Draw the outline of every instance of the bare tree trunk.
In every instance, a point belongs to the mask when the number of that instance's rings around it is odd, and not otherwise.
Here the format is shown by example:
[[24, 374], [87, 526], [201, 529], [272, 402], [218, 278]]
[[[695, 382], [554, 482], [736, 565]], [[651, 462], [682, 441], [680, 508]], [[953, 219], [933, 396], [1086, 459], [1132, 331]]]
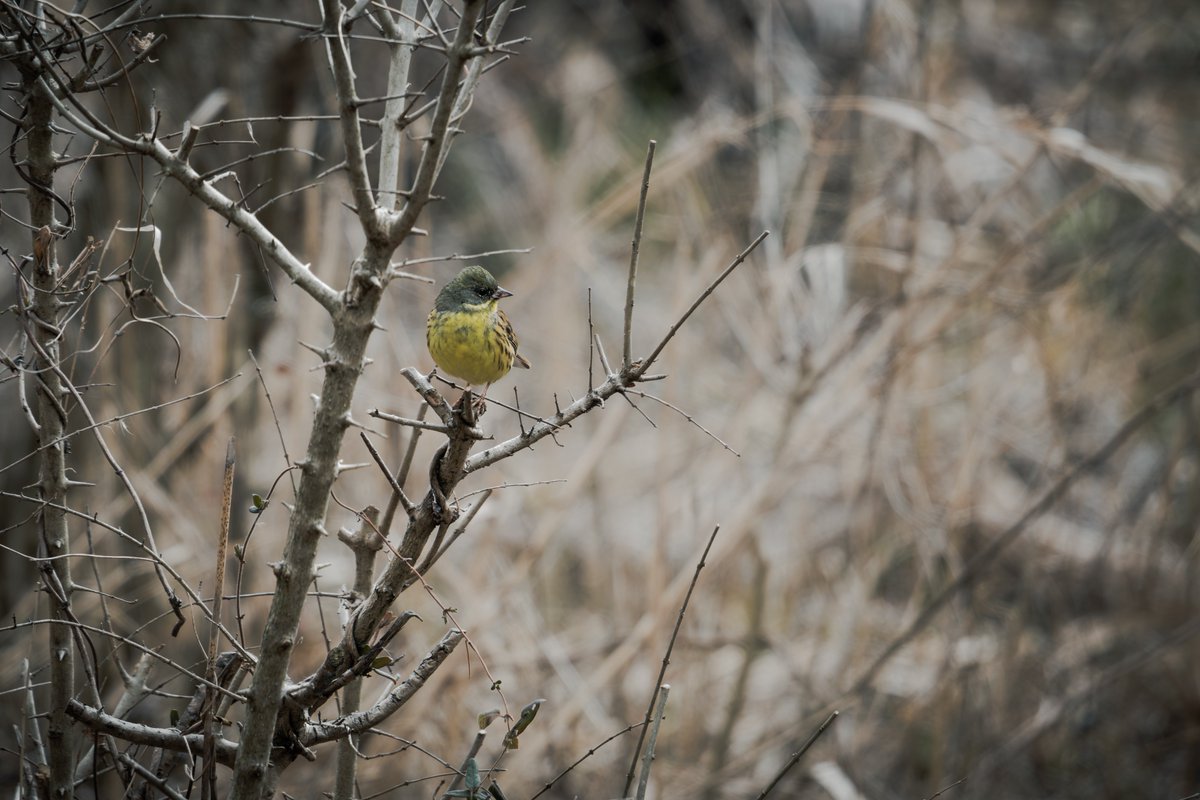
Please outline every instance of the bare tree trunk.
[[69, 532], [65, 510], [67, 486], [64, 433], [66, 422], [65, 402], [67, 395], [59, 374], [62, 332], [59, 326], [59, 311], [62, 304], [57, 294], [59, 273], [53, 229], [55, 225], [52, 190], [55, 167], [51, 125], [54, 111], [50, 100], [29, 74], [25, 78], [30, 90], [28, 106], [29, 205], [32, 223], [35, 227], [32, 293], [25, 311], [26, 332], [37, 355], [30, 373], [36, 387], [34, 404], [39, 448], [39, 491], [43, 504], [40, 511], [44, 560], [40, 566], [50, 601], [49, 652], [51, 685], [48, 735], [51, 797], [73, 797], [75, 758], [73, 723], [65, 711], [74, 689], [74, 657], [69, 607], [72, 588], [69, 559]]
[[[338, 38], [328, 40], [330, 59], [343, 108], [342, 127], [358, 213], [369, 242], [352, 266], [346, 289], [338, 294], [331, 309], [334, 336], [325, 360], [325, 376], [312, 428], [282, 559], [274, 565], [277, 583], [263, 634], [261, 655], [247, 698], [247, 715], [235, 770], [233, 799], [250, 800], [273, 794], [278, 775], [270, 766], [278, 718], [289, 711], [283, 704], [284, 685], [318, 544], [324, 529], [329, 494], [337, 474], [338, 458], [344, 433], [351, 424], [350, 409], [354, 391], [363, 368], [366, 345], [376, 325], [374, 318], [383, 294], [390, 256], [409, 232], [429, 198], [442, 150], [448, 141], [453, 102], [459, 90], [459, 80], [469, 59], [474, 29], [483, 5], [482, 0], [466, 2], [450, 52], [450, 61], [407, 209], [385, 225], [374, 210], [354, 98], [353, 76], [344, 42]], [[342, 34], [342, 6], [327, 0], [323, 6], [327, 33], [333, 38]]]

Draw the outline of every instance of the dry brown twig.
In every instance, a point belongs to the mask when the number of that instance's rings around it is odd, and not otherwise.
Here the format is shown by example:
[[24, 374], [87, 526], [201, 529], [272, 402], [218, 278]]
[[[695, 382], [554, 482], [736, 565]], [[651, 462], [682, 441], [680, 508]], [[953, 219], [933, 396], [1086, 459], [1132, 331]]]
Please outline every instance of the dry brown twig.
[[[632, 786], [637, 765], [645, 738], [652, 718], [654, 707], [660, 693], [665, 691], [668, 685], [663, 682], [682, 623], [693, 592], [698, 582], [701, 572], [705, 566], [707, 557], [721, 527], [716, 525], [697, 563], [693, 577], [678, 613], [674, 627], [662, 659], [660, 669], [644, 716], [641, 733], [635, 746], [631, 762], [621, 796], [627, 797]], [[639, 784], [639, 795], [644, 795], [645, 787]], [[644, 771], [648, 774], [648, 763]]]
[[756, 800], [764, 800], [787, 774], [794, 768], [813, 745], [837, 719], [840, 712], [835, 709], [813, 733], [797, 752], [793, 754], [781, 769], [756, 798]]

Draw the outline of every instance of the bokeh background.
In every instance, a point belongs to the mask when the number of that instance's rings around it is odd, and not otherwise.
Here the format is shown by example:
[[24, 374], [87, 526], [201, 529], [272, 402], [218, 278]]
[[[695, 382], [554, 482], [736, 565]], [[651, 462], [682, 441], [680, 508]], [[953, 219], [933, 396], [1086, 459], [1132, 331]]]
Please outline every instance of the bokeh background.
[[[503, 762], [506, 794], [526, 798], [605, 738], [642, 718], [684, 595], [710, 532], [721, 526], [670, 658], [670, 704], [657, 750], [652, 797], [754, 797], [835, 708], [840, 717], [776, 789], [777, 797], [922, 798], [954, 784], [945, 797], [1186, 797], [1200, 786], [1199, 404], [1190, 394], [1157, 414], [995, 551], [985, 550], [1152, 398], [1195, 375], [1200, 354], [1199, 7], [1187, 0], [1135, 3], [963, 0], [613, 0], [532, 4], [513, 16], [507, 33], [531, 38], [485, 76], [422, 226], [429, 232], [400, 257], [532, 248], [482, 259], [516, 295], [506, 304], [534, 370], [512, 374], [489, 394], [538, 414], [588, 391], [589, 317], [611, 360], [618, 357], [634, 209], [648, 140], [658, 141], [642, 249], [633, 343], [644, 354], [701, 290], [762, 229], [772, 235], [692, 319], [663, 355], [667, 379], [593, 413], [558, 437], [466, 481], [458, 496], [498, 486], [469, 531], [428, 579], [487, 663], [456, 655], [386, 729], [420, 748], [377, 735], [364, 743], [363, 796], [429, 796], [443, 768], [425, 750], [458, 764], [499, 679], [511, 710], [545, 697], [539, 718]], [[180, 299], [223, 320], [170, 319], [178, 342], [131, 319], [118, 285], [97, 294], [87, 312], [74, 371], [99, 419], [151, 406], [242, 376], [196, 397], [107, 426], [105, 435], [148, 505], [164, 555], [196, 586], [210, 583], [225, 441], [239, 437], [237, 541], [254, 524], [241, 591], [267, 593], [286, 529], [287, 460], [301, 457], [321, 370], [301, 342], [322, 345], [329, 330], [319, 309], [222, 223], [147, 166], [122, 158], [95, 158], [75, 186], [78, 249], [87, 235], [108, 241], [101, 271], [126, 266], [176, 311], [154, 261], [152, 236], [128, 233], [152, 193], [165, 271]], [[362, 243], [342, 175], [336, 123], [271, 119], [336, 112], [320, 42], [269, 24], [179, 20], [154, 27], [170, 36], [157, 61], [108, 98], [115, 119], [131, 119], [153, 100], [168, 131], [195, 117], [264, 119], [223, 128], [194, 158], [211, 170], [249, 152], [285, 149], [235, 167], [242, 191], [272, 195], [320, 181], [266, 208], [263, 220], [335, 287]], [[394, 465], [409, 435], [368, 417], [375, 408], [415, 417], [419, 401], [397, 370], [428, 367], [423, 322], [437, 287], [416, 280], [392, 284], [354, 409]], [[166, 605], [145, 563], [98, 563], [109, 604], [114, 626], [192, 666], [203, 659], [194, 627], [172, 641]], [[329, 536], [292, 677], [317, 664], [338, 627], [336, 594], [352, 582], [352, 555]], [[555, 785], [553, 797], [618, 797], [634, 736], [609, 742]], [[327, 526], [353, 526], [353, 509], [386, 503], [388, 485], [352, 436]], [[130, 507], [89, 438], [73, 445], [79, 477], [98, 485], [72, 493], [76, 506], [131, 524]], [[401, 636], [399, 676], [443, 633], [440, 603], [415, 588], [397, 603], [424, 616]], [[5, 619], [43, 616], [29, 561], [7, 549], [1, 556]], [[28, 486], [31, 437], [14, 409], [2, 431], [5, 491]], [[44, 635], [4, 632], [4, 690], [19, 685], [18, 659], [45, 665]], [[977, 576], [882, 665], [876, 660], [970, 563]], [[6, 547], [33, 553], [32, 508], [7, 498], [0, 505]], [[384, 94], [383, 50], [361, 42], [355, 53], [362, 96]], [[280, 788], [304, 797], [331, 780], [328, 760], [289, 771]], [[134, 718], [160, 725], [185, 701], [167, 696], [135, 709]], [[421, 439], [408, 493], [420, 496], [436, 436]], [[496, 407], [484, 421], [499, 439], [518, 432], [516, 417]], [[241, 601], [251, 637], [267, 612], [265, 595]], [[450, 261], [408, 268], [441, 284], [462, 265]], [[313, 14], [292, 4], [255, 2], [260, 16]], [[28, 234], [5, 220], [3, 246], [24, 253]], [[102, 615], [97, 595], [78, 599], [81, 617]], [[255, 518], [244, 509], [275, 486], [267, 511]], [[5, 722], [18, 719], [20, 694], [6, 693]], [[3, 346], [16, 348], [12, 314], [3, 315]], [[127, 552], [93, 530], [98, 553]], [[0, 383], [5, 408], [16, 409], [14, 381]], [[23, 214], [19, 195], [5, 195], [6, 214]], [[175, 679], [162, 688], [185, 697], [193, 688]], [[6, 158], [4, 186], [20, 186]]]

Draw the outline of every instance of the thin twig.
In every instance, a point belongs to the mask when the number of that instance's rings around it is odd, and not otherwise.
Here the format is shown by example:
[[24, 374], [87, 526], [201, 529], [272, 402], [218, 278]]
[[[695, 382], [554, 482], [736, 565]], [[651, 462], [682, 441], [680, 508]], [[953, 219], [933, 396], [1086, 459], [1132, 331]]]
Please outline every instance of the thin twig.
[[602, 747], [638, 727], [644, 726], [644, 722], [634, 723], [611, 735], [590, 749], [582, 756], [566, 768], [547, 783], [536, 793], [529, 800], [535, 800], [554, 786], [560, 780], [580, 764], [593, 755]]
[[[963, 777], [939, 790], [925, 800], [934, 800], [946, 792], [960, 785], [968, 779]], [[1191, 797], [1196, 797], [1200, 795], [1194, 795]]]
[[[12, 492], [0, 491], [0, 496], [22, 501], [42, 507], [52, 507], [101, 527], [115, 534], [125, 541], [147, 553], [148, 560], [161, 567], [180, 585], [208, 620], [212, 620], [211, 613], [204, 601], [173, 567], [170, 562], [164, 559], [147, 544], [118, 527], [104, 521], [94, 514], [89, 514], [62, 504], [52, 504], [42, 499]], [[252, 664], [257, 662], [257, 658], [247, 650], [230, 631], [222, 627], [222, 632], [242, 657]], [[109, 631], [97, 629], [111, 637], [128, 644], [127, 640]], [[178, 614], [178, 609], [172, 608], [167, 612], [173, 615]], [[176, 666], [164, 656], [161, 660], [170, 665]], [[189, 672], [188, 676], [202, 680], [202, 676], [194, 675]], [[88, 554], [92, 558], [101, 558], [99, 554]], [[138, 645], [139, 650], [146, 651], [146, 649]], [[94, 630], [86, 626], [81, 626], [87, 630]], [[184, 608], [181, 602], [180, 608]]]
[[626, 370], [630, 369], [632, 362], [631, 346], [634, 303], [637, 272], [649, 184], [656, 144], [656, 140], [649, 140], [634, 227], [634, 232], [631, 244], [631, 253], [624, 314], [623, 353], [622, 367]]
[[140, 775], [143, 779], [151, 784], [169, 800], [185, 800], [184, 796], [175, 791], [165, 780], [160, 778], [147, 768], [125, 753], [115, 753], [118, 760], [127, 767]]
[[[417, 44], [417, 0], [402, 0], [397, 21], [386, 7], [379, 10], [377, 15], [389, 40], [387, 44], [390, 51], [387, 85], [391, 98], [386, 102], [382, 122], [385, 132], [399, 130], [400, 121], [409, 105], [409, 78], [412, 60]], [[393, 211], [399, 197], [399, 180], [404, 141], [402, 136], [389, 135], [381, 137], [377, 204]]]
[[[450, 261], [475, 261], [500, 255], [527, 254], [532, 253], [532, 248], [507, 248], [476, 253], [466, 254], [455, 253], [444, 256], [434, 256], [415, 258], [406, 258], [390, 264], [390, 276], [397, 271], [415, 265], [430, 263], [438, 263]], [[432, 279], [421, 277], [422, 281], [432, 283]]]
[[[421, 434], [421, 428], [415, 428], [411, 435], [403, 458], [394, 478], [394, 482], [401, 487], [405, 484], [415, 455], [415, 451]], [[386, 537], [390, 531], [391, 525], [400, 500], [399, 495], [393, 493], [386, 509], [380, 525], [380, 532], [382, 536]], [[417, 421], [422, 421], [430, 407], [423, 403], [418, 410]]]
[[644, 718], [644, 725], [635, 748], [621, 796], [628, 797], [633, 782], [638, 760], [652, 715], [656, 699], [661, 688], [665, 685], [663, 681], [670, 661], [670, 657], [682, 624], [683, 619], [691, 597], [712, 546], [720, 529], [719, 524], [714, 529], [697, 564], [693, 577], [679, 611], [672, 634], [662, 660], [661, 667]]
[[484, 5], [483, 0], [467, 0], [463, 7], [453, 42], [447, 51], [447, 61], [427, 137], [421, 152], [408, 201], [400, 212], [391, 219], [387, 232], [387, 240], [397, 242], [406, 238], [413, 229], [420, 214], [431, 198], [432, 188], [440, 171], [452, 134], [452, 119], [457, 117], [458, 102], [471, 91], [472, 85], [464, 74], [468, 66], [477, 56], [471, 52], [477, 22]]
[[256, 217], [242, 205], [218, 191], [211, 182], [205, 182], [195, 170], [157, 139], [131, 139], [106, 126], [80, 106], [73, 109], [67, 107], [54, 88], [43, 75], [37, 82], [60, 114], [85, 135], [116, 148], [148, 156], [158, 162], [165, 172], [175, 178], [205, 205], [226, 219], [260, 247], [299, 286], [330, 313], [336, 313], [339, 293], [319, 279], [307, 264], [300, 262], [290, 250]]
[[[210, 685], [205, 676], [192, 672], [183, 665], [129, 637], [121, 636], [101, 628], [76, 621], [48, 618], [39, 618], [9, 624], [4, 630], [11, 631], [43, 625], [50, 625], [71, 627], [101, 636], [110, 638], [149, 656], [161, 662], [181, 675], [206, 686]], [[215, 689], [223, 694], [230, 694], [223, 687], [212, 685]], [[240, 701], [245, 698], [233, 694], [233, 699]]]
[[[57, 446], [77, 435], [97, 428], [106, 427], [121, 423], [135, 416], [162, 409], [173, 405], [190, 401], [222, 387], [241, 377], [242, 373], [238, 372], [234, 375], [190, 394], [136, 410], [115, 415], [65, 433], [57, 438], [39, 446], [20, 458], [0, 468], [0, 474], [18, 465], [48, 448]], [[21, 370], [23, 376], [29, 370]]]
[[120, 465], [98, 427], [96, 421], [78, 388], [73, 384], [56, 359], [51, 358], [32, 336], [30, 341], [51, 372], [63, 383], [62, 388], [73, 397], [77, 405], [87, 419], [91, 430], [101, 452], [136, 507], [145, 535], [148, 548], [156, 560], [154, 567], [156, 575], [167, 597], [170, 606], [176, 617], [176, 625], [172, 632], [172, 636], [177, 635], [185, 620], [180, 610], [182, 605], [167, 579], [163, 565], [157, 559], [161, 559], [150, 523], [148, 513], [127, 471]]
[[712, 281], [681, 317], [676, 322], [672, 324], [668, 331], [651, 353], [636, 366], [631, 366], [627, 371], [634, 379], [638, 378], [647, 371], [679, 329], [696, 310], [715, 290], [749, 255], [769, 234], [769, 231], [763, 231], [741, 252], [734, 259], [718, 277]]
[[[252, 349], [247, 351], [263, 389], [280, 442], [286, 464], [292, 464], [281, 425], [262, 371], [256, 359]], [[297, 490], [294, 477], [289, 470], [289, 477], [292, 483], [293, 496]]]
[[587, 393], [590, 394], [594, 391], [594, 367], [595, 345], [595, 336], [592, 312], [592, 289], [588, 286], [587, 293], [588, 323], [588, 384]]
[[509, 488], [523, 488], [544, 485], [561, 484], [569, 482], [564, 478], [550, 479], [537, 481], [517, 482], [507, 482], [472, 491], [458, 496], [459, 501], [468, 499], [478, 494], [489, 493], [495, 490]]
[[394, 494], [409, 515], [413, 513], [415, 507], [405, 494], [402, 488], [393, 476], [379, 453], [369, 440], [365, 432], [360, 432], [360, 437], [363, 443], [391, 486]]
[[835, 710], [825, 720], [798, 751], [790, 757], [788, 761], [756, 798], [756, 800], [764, 800], [793, 767], [797, 764], [818, 739], [838, 717], [840, 712]]
[[443, 544], [436, 539], [430, 548], [425, 560], [418, 569], [419, 574], [427, 574], [432, 567], [450, 548], [459, 537], [466, 532], [467, 528], [472, 521], [492, 494], [493, 489], [484, 489], [480, 498], [457, 523]]
[[324, 0], [321, 4], [324, 26], [326, 53], [336, 85], [340, 112], [339, 117], [347, 168], [350, 179], [355, 208], [364, 233], [379, 235], [381, 225], [376, 214], [376, 204], [371, 189], [359, 111], [360, 104], [357, 97], [348, 44], [345, 40], [342, 19], [345, 10], [340, 3], [333, 0]]
[[387, 421], [407, 427], [418, 428], [448, 435], [450, 431], [447, 426], [424, 422], [423, 420], [415, 420], [395, 415], [375, 409], [369, 411], [369, 416]]
[[654, 395], [641, 391], [632, 389], [628, 389], [625, 394], [633, 394], [640, 397], [653, 400], [681, 415], [685, 420], [693, 425], [719, 444], [725, 449], [740, 458], [741, 454], [732, 448], [725, 442], [698, 422], [693, 417], [676, 406], [665, 400]]

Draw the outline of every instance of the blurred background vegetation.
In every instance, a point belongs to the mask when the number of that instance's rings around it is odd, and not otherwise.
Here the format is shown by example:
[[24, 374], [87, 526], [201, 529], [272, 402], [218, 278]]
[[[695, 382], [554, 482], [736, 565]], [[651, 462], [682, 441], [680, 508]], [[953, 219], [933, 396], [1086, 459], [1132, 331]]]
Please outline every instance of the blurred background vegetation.
[[[655, 797], [745, 797], [757, 794], [833, 708], [842, 716], [776, 791], [783, 797], [921, 798], [964, 778], [946, 797], [1186, 797], [1200, 786], [1200, 404], [1191, 396], [1165, 410], [1032, 522], [875, 673], [874, 661], [957, 574], [1149, 399], [1195, 374], [1200, 353], [1199, 6], [1189, 0], [1100, 4], [1063, 0], [675, 0], [655, 2], [534, 3], [513, 16], [507, 33], [532, 37], [485, 78], [423, 225], [430, 233], [407, 257], [533, 247], [484, 261], [516, 295], [507, 306], [535, 368], [495, 385], [490, 395], [540, 413], [588, 390], [588, 314], [610, 354], [618, 350], [632, 220], [647, 139], [659, 141], [641, 261], [635, 351], [650, 346], [724, 264], [764, 227], [773, 234], [668, 349], [659, 397], [612, 403], [559, 437], [464, 483], [458, 495], [507, 483], [485, 510], [431, 579], [515, 702], [548, 700], [500, 779], [510, 797], [526, 797], [608, 735], [641, 718], [686, 586], [712, 527], [722, 525], [672, 659], [670, 709], [658, 746]], [[287, 463], [248, 350], [255, 352], [292, 460], [305, 446], [318, 363], [296, 343], [326, 341], [309, 300], [171, 182], [154, 201], [165, 269], [180, 298], [223, 321], [170, 320], [170, 337], [131, 320], [117, 284], [89, 308], [74, 369], [100, 419], [194, 393], [241, 372], [223, 387], [112, 426], [109, 437], [155, 517], [161, 550], [195, 585], [209, 582], [225, 440], [240, 438], [239, 497], [266, 493]], [[347, 201], [336, 122], [271, 118], [336, 113], [320, 42], [275, 25], [182, 19], [155, 26], [169, 37], [155, 63], [106, 98], [115, 119], [134, 118], [152, 99], [168, 131], [193, 118], [265, 117], [201, 141], [193, 162], [215, 169], [240, 153], [290, 148], [233, 169], [249, 202], [321, 181], [264, 209], [263, 219], [324, 277], [340, 274], [360, 235]], [[457, 763], [475, 733], [475, 714], [497, 704], [486, 675], [457, 658], [390, 725], [419, 744], [363, 765], [364, 795], [441, 770], [421, 748]], [[132, 265], [133, 285], [167, 296], [147, 235], [126, 234], [160, 177], [127, 159], [96, 157], [74, 187], [78, 249], [87, 235], [109, 241], [102, 270]], [[415, 415], [419, 401], [396, 374], [402, 366], [430, 367], [422, 324], [436, 287], [405, 280], [392, 286], [354, 408]], [[192, 634], [170, 639], [171, 619], [145, 564], [105, 565], [104, 591], [142, 604], [110, 603], [114, 624], [187, 663], [203, 658]], [[605, 746], [555, 786], [556, 796], [617, 796], [633, 744], [628, 736]], [[267, 592], [287, 521], [280, 487], [250, 540], [242, 592]], [[81, 478], [98, 482], [75, 502], [115, 521], [130, 511], [90, 440], [79, 437], [73, 451]], [[373, 465], [341, 477], [327, 528], [353, 524], [351, 509], [384, 504], [388, 487]], [[41, 616], [27, 560], [0, 554], [5, 619]], [[297, 668], [316, 665], [337, 622], [337, 600], [312, 598]], [[353, 581], [351, 555], [331, 536], [322, 549], [317, 589], [335, 594]], [[412, 592], [399, 601], [427, 619], [404, 633], [410, 658], [440, 636], [438, 605]], [[18, 657], [45, 663], [42, 638], [5, 633], [5, 689], [16, 685]], [[384, 52], [363, 43], [355, 54], [362, 96], [384, 95]], [[3, 500], [4, 544], [32, 553], [31, 509]], [[30, 434], [14, 411], [0, 433], [6, 466], [31, 449]], [[301, 796], [325, 776], [299, 765], [280, 788]], [[28, 461], [0, 473], [8, 492], [32, 483]], [[485, 423], [499, 437], [517, 432], [514, 417], [494, 408]], [[266, 597], [243, 599], [248, 633], [262, 624]], [[2, 245], [23, 253], [29, 234], [5, 219]], [[301, 14], [295, 3], [254, 2], [261, 17]], [[245, 3], [172, 3], [174, 7], [247, 13]], [[442, 284], [459, 263], [410, 267]], [[371, 463], [357, 436], [346, 438], [344, 461]], [[382, 451], [395, 464], [407, 440], [389, 429]], [[134, 712], [164, 725], [172, 699]], [[377, 736], [364, 750], [390, 754], [401, 745]], [[4, 195], [5, 216], [24, 214], [19, 195]], [[17, 719], [17, 694], [6, 694], [5, 721]], [[101, 614], [95, 597], [80, 599], [80, 614]], [[14, 381], [4, 381], [0, 398], [15, 409]], [[421, 441], [417, 464], [427, 463], [437, 441]], [[3, 186], [21, 186], [6, 158]], [[98, 552], [126, 552], [96, 535]], [[16, 326], [0, 316], [7, 349]]]

